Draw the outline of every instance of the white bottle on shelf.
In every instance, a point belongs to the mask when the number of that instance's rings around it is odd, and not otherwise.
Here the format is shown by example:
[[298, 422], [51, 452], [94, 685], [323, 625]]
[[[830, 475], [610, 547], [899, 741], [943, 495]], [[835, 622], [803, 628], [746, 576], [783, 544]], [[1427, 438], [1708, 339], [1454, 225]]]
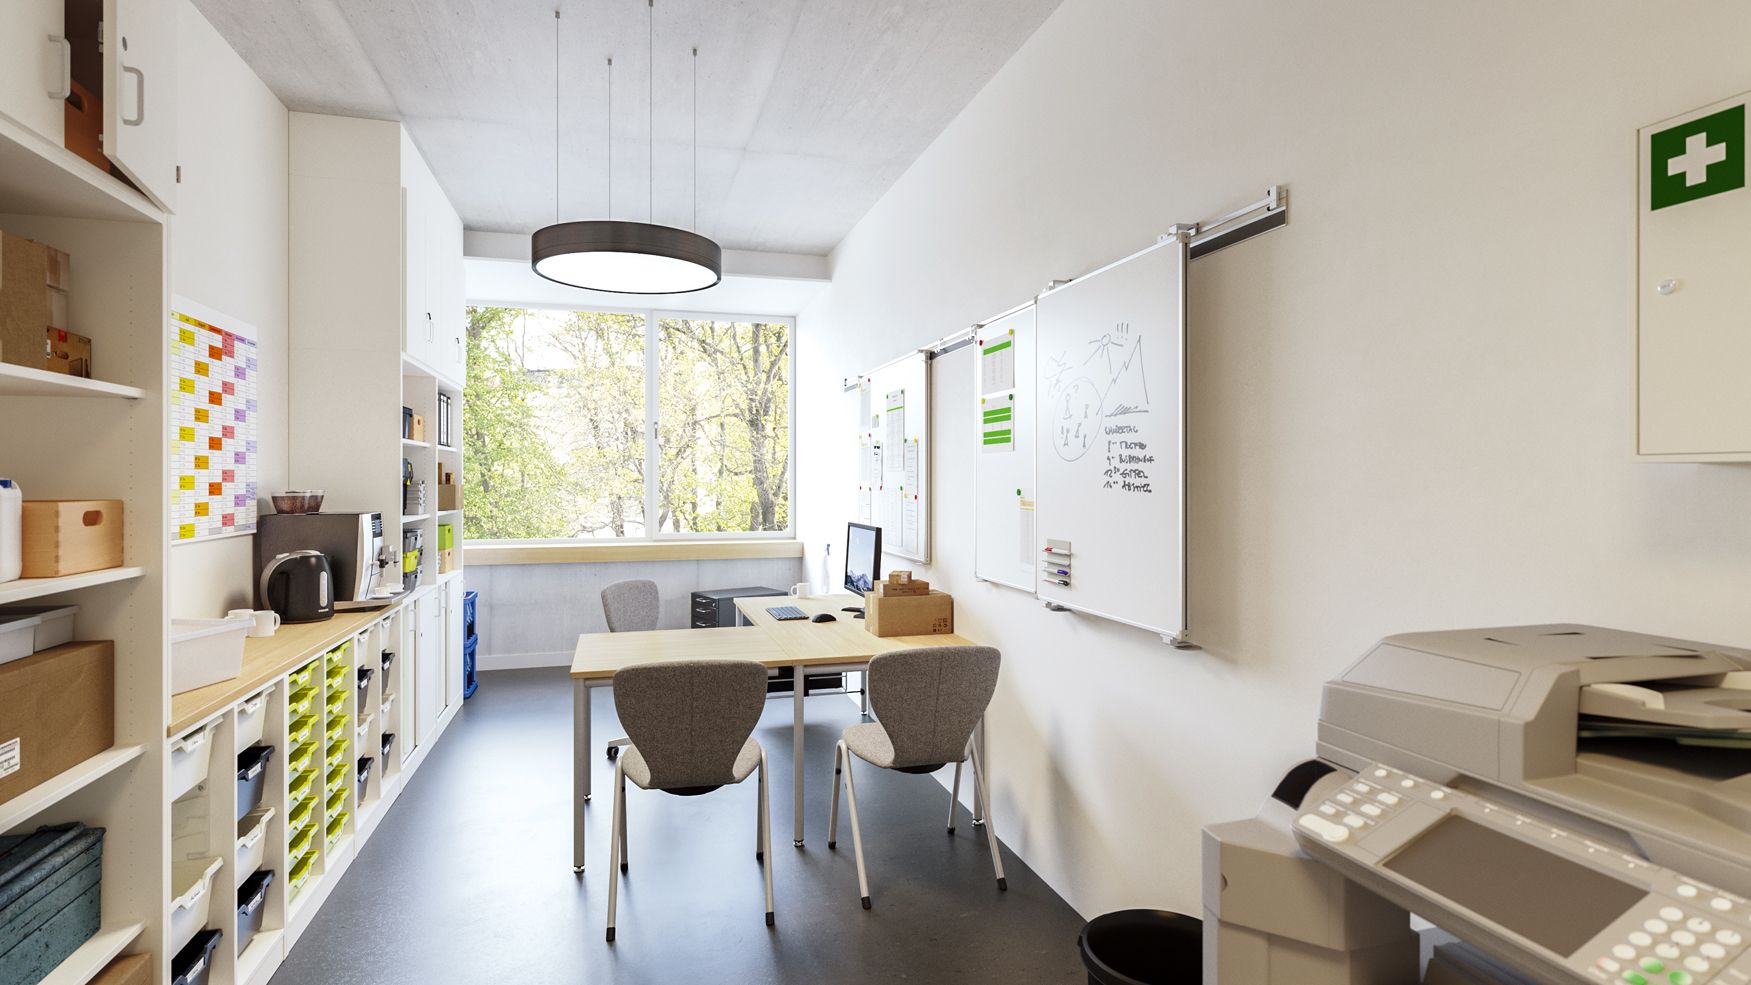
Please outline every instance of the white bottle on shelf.
[[0, 583], [18, 579], [22, 572], [22, 493], [18, 484], [10, 479], [0, 478]]

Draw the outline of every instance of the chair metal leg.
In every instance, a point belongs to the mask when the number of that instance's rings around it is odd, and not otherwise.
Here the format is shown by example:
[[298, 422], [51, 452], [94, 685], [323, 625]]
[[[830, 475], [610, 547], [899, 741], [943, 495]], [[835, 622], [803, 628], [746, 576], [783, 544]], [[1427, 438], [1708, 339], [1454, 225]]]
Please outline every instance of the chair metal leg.
[[861, 711], [862, 717], [867, 719], [870, 715], [869, 694], [869, 675], [867, 669], [860, 673], [860, 689]]
[[962, 767], [962, 762], [955, 762], [954, 767], [953, 783], [951, 787], [951, 796], [949, 802], [949, 811], [947, 827], [947, 834], [951, 836], [955, 833], [958, 802], [958, 793], [961, 781]]
[[843, 757], [844, 779], [854, 842], [854, 850], [857, 868], [862, 908], [867, 910], [871, 908], [871, 900], [865, 867], [852, 766], [852, 757], [847, 749]]
[[585, 866], [585, 807], [590, 798], [590, 764], [588, 753], [590, 739], [589, 692], [586, 681], [573, 680], [573, 703], [574, 731], [572, 797], [573, 857], [572, 865], [574, 872], [582, 872]]
[[[770, 855], [769, 774], [766, 754], [762, 748], [761, 755], [759, 786], [759, 821], [758, 828], [761, 840], [760, 857], [764, 858]], [[768, 927], [775, 926], [772, 875], [773, 865], [768, 862], [762, 865], [764, 878], [765, 898], [765, 922]]]
[[617, 890], [619, 879], [619, 857], [620, 859], [622, 825], [617, 823], [620, 816], [620, 807], [625, 798], [623, 765], [617, 763], [615, 775], [615, 807], [612, 813], [615, 823], [611, 823], [611, 847], [609, 876], [610, 880], [607, 915], [606, 941], [611, 944], [615, 939], [617, 903]]
[[[617, 783], [617, 793], [615, 814], [619, 832], [620, 844], [619, 871], [624, 873], [628, 870], [629, 850], [627, 816], [627, 800], [624, 794], [625, 788], [623, 772]], [[617, 765], [617, 774], [621, 772]]]
[[979, 750], [975, 747], [972, 752], [972, 759], [976, 789], [987, 808], [987, 813], [984, 826], [993, 862], [994, 871], [999, 890], [1007, 890], [1007, 884], [1002, 865], [999, 843], [994, 830], [994, 824], [990, 816], [988, 790]]
[[845, 742], [841, 741], [835, 745], [834, 776], [830, 804], [829, 835], [827, 846], [830, 850], [836, 849], [836, 840], [838, 816], [838, 811], [843, 759], [846, 754]]
[[[767, 837], [766, 827], [768, 818], [766, 804], [766, 772], [764, 766], [760, 769], [759, 788], [757, 795], [756, 856], [757, 862], [764, 863]], [[762, 755], [764, 759], [764, 749]]]

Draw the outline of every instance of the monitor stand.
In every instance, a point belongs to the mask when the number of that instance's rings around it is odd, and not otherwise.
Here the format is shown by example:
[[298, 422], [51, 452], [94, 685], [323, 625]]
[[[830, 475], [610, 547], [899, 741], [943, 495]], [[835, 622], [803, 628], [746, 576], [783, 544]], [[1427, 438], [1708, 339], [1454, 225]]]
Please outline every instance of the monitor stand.
[[861, 619], [865, 618], [865, 610], [861, 607], [845, 607], [840, 611], [856, 614], [852, 617], [856, 619]]

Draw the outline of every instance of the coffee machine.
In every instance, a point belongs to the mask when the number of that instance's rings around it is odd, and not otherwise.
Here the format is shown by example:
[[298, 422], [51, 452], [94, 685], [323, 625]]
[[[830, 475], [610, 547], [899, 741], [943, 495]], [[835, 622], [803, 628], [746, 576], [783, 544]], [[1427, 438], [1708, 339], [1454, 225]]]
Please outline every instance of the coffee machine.
[[254, 546], [258, 574], [266, 563], [281, 554], [302, 550], [317, 550], [327, 557], [333, 574], [335, 611], [379, 608], [399, 594], [399, 585], [384, 581], [382, 574], [387, 563], [383, 554], [384, 541], [382, 515], [376, 512], [323, 513], [261, 515]]

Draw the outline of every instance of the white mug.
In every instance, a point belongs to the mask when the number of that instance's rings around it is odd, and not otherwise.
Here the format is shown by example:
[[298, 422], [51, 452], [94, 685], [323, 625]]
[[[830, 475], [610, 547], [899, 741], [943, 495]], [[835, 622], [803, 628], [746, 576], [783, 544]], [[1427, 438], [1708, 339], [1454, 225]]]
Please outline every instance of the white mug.
[[812, 587], [809, 582], [794, 584], [789, 590], [790, 597], [804, 597], [812, 594]]
[[281, 619], [278, 613], [271, 610], [234, 609], [227, 612], [227, 618], [249, 618], [254, 622], [247, 635], [252, 638], [271, 637], [281, 625]]

